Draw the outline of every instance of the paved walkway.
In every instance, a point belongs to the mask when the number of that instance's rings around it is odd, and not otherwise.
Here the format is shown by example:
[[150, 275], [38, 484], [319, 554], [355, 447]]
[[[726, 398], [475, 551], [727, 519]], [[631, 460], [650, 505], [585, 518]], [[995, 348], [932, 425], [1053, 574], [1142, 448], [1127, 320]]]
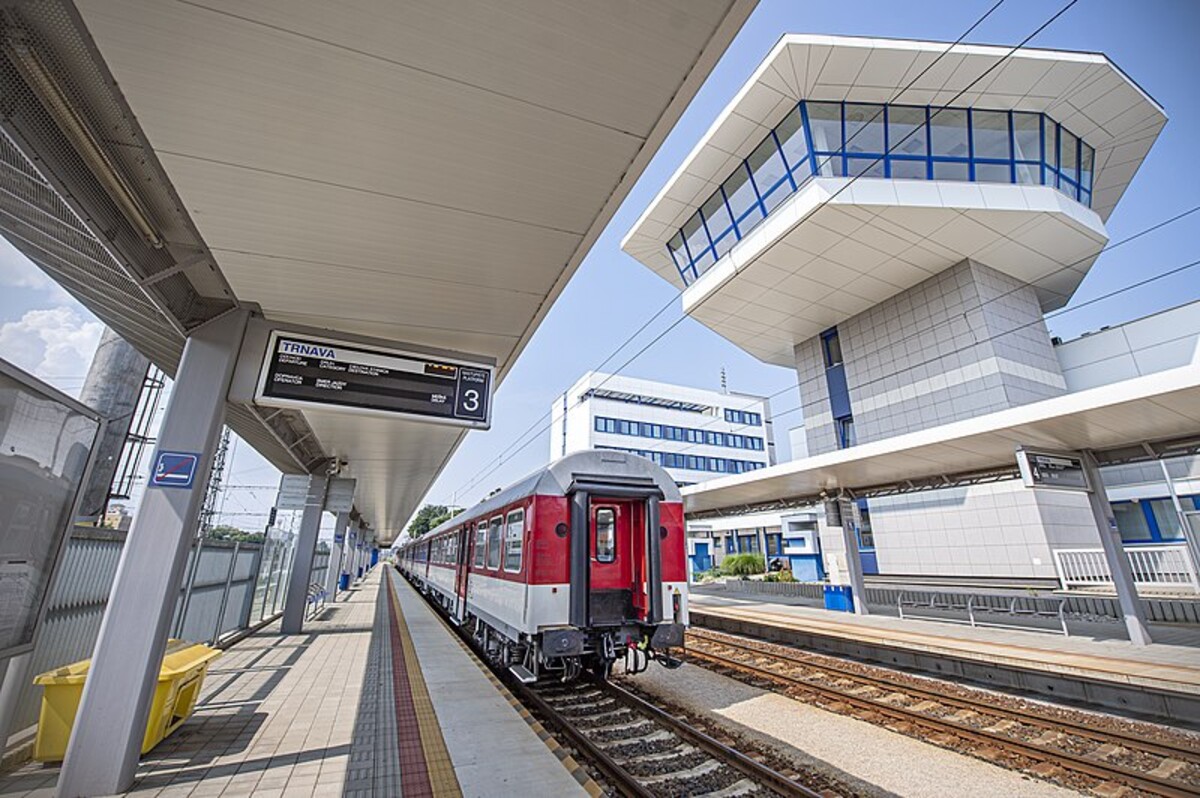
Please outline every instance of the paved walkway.
[[[142, 760], [131, 795], [171, 798], [214, 796], [430, 796], [523, 794], [582, 795], [599, 790], [541, 728], [514, 708], [505, 693], [393, 569], [380, 566], [306, 625], [305, 634], [285, 636], [273, 624], [233, 646], [211, 667], [194, 715]], [[0, 796], [52, 796], [59, 768], [32, 763], [0, 777]]]

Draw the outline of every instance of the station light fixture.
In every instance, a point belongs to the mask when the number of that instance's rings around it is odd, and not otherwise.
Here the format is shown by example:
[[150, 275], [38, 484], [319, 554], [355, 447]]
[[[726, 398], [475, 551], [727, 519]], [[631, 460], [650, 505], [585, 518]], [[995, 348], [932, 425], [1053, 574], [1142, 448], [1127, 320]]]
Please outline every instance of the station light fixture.
[[151, 247], [162, 248], [164, 241], [150, 220], [143, 204], [101, 146], [88, 124], [72, 106], [61, 87], [30, 45], [19, 31], [8, 32], [3, 43], [3, 50], [39, 101], [52, 117], [91, 172], [117, 206], [125, 218]]

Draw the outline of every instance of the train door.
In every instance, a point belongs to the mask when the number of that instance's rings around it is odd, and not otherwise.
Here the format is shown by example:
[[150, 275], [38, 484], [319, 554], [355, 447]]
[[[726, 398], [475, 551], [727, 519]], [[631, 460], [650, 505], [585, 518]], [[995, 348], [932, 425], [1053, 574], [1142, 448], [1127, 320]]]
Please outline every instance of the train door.
[[470, 553], [469, 548], [471, 537], [469, 524], [461, 528], [457, 534], [456, 583], [455, 582], [456, 603], [455, 617], [460, 621], [465, 617], [466, 597], [468, 577], [468, 566]]
[[646, 539], [646, 510], [644, 501], [625, 498], [606, 498], [598, 496], [591, 498], [590, 517], [590, 597], [591, 623], [602, 625], [645, 619], [648, 607]]

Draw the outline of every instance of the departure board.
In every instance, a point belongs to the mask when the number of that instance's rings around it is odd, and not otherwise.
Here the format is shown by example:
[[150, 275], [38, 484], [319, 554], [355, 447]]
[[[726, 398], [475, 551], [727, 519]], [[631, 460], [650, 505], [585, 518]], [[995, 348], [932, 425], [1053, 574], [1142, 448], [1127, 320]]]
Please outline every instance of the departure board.
[[1037, 452], [1020, 449], [1017, 453], [1018, 465], [1025, 486], [1080, 491], [1089, 491], [1090, 487], [1083, 467], [1082, 458], [1075, 453], [1051, 453]]
[[380, 349], [319, 338], [273, 332], [255, 400], [261, 405], [340, 408], [350, 411], [403, 416], [434, 422], [481, 428], [489, 427], [493, 369], [490, 365], [439, 359], [411, 352]]

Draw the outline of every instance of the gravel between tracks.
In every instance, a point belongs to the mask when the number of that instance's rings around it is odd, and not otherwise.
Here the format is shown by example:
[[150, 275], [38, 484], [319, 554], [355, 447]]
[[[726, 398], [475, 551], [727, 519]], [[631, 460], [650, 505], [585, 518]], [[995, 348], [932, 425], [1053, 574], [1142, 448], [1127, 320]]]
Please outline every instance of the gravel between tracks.
[[954, 795], [1043, 798], [1079, 795], [1071, 791], [934, 746], [865, 722], [831, 713], [736, 681], [690, 664], [673, 672], [653, 667], [635, 678], [637, 688], [649, 694], [659, 696], [686, 709], [727, 721], [732, 729], [771, 748], [805, 766], [816, 767], [839, 779], [873, 785], [876, 794], [937, 798]]

